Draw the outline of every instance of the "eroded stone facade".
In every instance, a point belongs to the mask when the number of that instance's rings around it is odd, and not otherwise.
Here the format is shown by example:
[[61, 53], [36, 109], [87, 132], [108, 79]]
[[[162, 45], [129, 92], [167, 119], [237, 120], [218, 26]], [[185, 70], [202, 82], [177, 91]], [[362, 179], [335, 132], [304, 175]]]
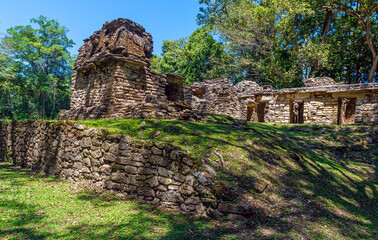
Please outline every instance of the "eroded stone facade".
[[[61, 112], [60, 119], [86, 119], [109, 118], [154, 118], [185, 119], [190, 117], [190, 103], [185, 102], [188, 98], [184, 96], [185, 92], [185, 78], [172, 74], [162, 74], [154, 72], [149, 68], [152, 55], [152, 37], [142, 26], [127, 19], [118, 19], [111, 22], [107, 22], [100, 30], [95, 32], [90, 38], [86, 39], [84, 45], [80, 48], [78, 57], [75, 63], [76, 74], [72, 76], [71, 103], [70, 110]], [[178, 96], [172, 98], [172, 93]]]
[[259, 86], [256, 82], [244, 81], [233, 86], [229, 80], [223, 79], [222, 81], [216, 80], [196, 84], [192, 85], [193, 93], [192, 107], [204, 113], [221, 114], [238, 119], [259, 122], [284, 123], [327, 124], [337, 124], [348, 125], [353, 124], [374, 125], [378, 125], [378, 83], [360, 84], [336, 84], [331, 78], [313, 78], [304, 80], [304, 84], [308, 87], [273, 90], [271, 86]]

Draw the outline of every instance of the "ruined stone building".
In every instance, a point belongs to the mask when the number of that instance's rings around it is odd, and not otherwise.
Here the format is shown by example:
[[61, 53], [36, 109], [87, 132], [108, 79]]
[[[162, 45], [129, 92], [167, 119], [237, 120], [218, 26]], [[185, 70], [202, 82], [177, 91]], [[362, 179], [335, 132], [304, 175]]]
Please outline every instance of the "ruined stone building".
[[84, 44], [79, 50], [79, 54], [74, 67], [76, 71], [72, 78], [71, 101], [70, 110], [61, 112], [59, 118], [64, 119], [86, 119], [109, 118], [167, 118], [184, 119], [190, 117], [190, 104], [185, 103], [185, 79], [174, 74], [162, 74], [154, 72], [149, 68], [153, 47], [152, 37], [142, 26], [129, 20], [120, 18], [106, 23], [88, 39], [84, 40]]
[[353, 124], [378, 125], [378, 83], [360, 84], [338, 84], [329, 78], [312, 78], [303, 80], [305, 87], [273, 90], [271, 86], [260, 86], [256, 83], [251, 81], [243, 81], [233, 86], [229, 80], [224, 79], [220, 82], [219, 80], [206, 81], [202, 83], [195, 83], [193, 86], [193, 94], [192, 105], [194, 109], [201, 110], [210, 113], [227, 115], [238, 119], [257, 122], [284, 123], [327, 124], [335, 124], [348, 125]]
[[80, 49], [75, 65], [76, 74], [72, 76], [71, 103], [71, 110], [63, 110], [59, 117], [63, 119], [131, 118], [152, 118], [187, 119], [209, 113], [226, 115], [238, 119], [259, 122], [286, 123], [331, 124], [355, 124], [378, 125], [378, 83], [344, 85], [338, 84], [329, 78], [312, 78], [303, 80], [305, 87], [275, 90], [270, 86], [261, 86], [251, 81], [244, 81], [234, 85], [227, 79], [217, 79], [194, 83], [191, 87], [186, 87], [184, 78], [171, 73], [155, 73], [150, 68], [150, 60], [152, 56], [152, 37], [142, 26], [127, 19], [119, 19], [106, 23], [88, 39], [84, 40], [84, 44]]

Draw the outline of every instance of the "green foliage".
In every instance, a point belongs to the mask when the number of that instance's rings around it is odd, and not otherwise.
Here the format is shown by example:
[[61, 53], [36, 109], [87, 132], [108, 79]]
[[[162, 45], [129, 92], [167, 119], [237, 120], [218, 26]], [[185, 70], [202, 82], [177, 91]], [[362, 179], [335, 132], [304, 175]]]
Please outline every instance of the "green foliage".
[[198, 0], [202, 5], [197, 20], [199, 24], [213, 27], [220, 36], [227, 49], [228, 56], [231, 60], [227, 61], [228, 69], [233, 69], [233, 76], [230, 71], [227, 75], [235, 80], [251, 79], [263, 84], [273, 84], [276, 88], [300, 86], [302, 78], [313, 76], [328, 76], [347, 83], [355, 83], [367, 81], [374, 76], [378, 62], [378, 52], [375, 40], [378, 35], [377, 13], [378, 5], [377, 1], [343, 1], [335, 0], [331, 1], [299, 0], [292, 1], [286, 0]]
[[204, 27], [193, 32], [189, 38], [174, 40], [165, 40], [162, 47], [162, 56], [161, 58], [154, 56], [151, 61], [152, 69], [159, 72], [172, 72], [186, 77], [187, 84], [190, 85], [194, 82], [198, 81], [202, 81], [222, 76], [223, 72], [217, 63], [219, 63], [225, 54], [222, 44], [215, 41], [208, 28]]
[[242, 0], [238, 1], [219, 1], [213, 5], [213, 1], [202, 1], [210, 7], [205, 11], [204, 9], [199, 17], [200, 22], [213, 25], [216, 31], [223, 37], [223, 41], [227, 43], [228, 51], [233, 57], [235, 61], [234, 64], [237, 69], [239, 75], [238, 79], [243, 79], [254, 80], [262, 84], [272, 84], [278, 88], [298, 85], [301, 78], [302, 67], [300, 55], [301, 47], [297, 42], [297, 35], [294, 28], [295, 18], [299, 15], [306, 15], [312, 13], [309, 5], [302, 1], [289, 1], [285, 0], [263, 1]]
[[56, 117], [60, 109], [69, 107], [70, 85], [71, 70], [73, 59], [68, 50], [75, 44], [66, 35], [68, 30], [62, 26], [55, 20], [50, 20], [45, 17], [41, 16], [40, 17], [31, 19], [31, 22], [39, 27], [34, 29], [31, 25], [23, 26], [17, 26], [7, 30], [7, 35], [2, 39], [1, 46], [2, 65], [0, 71], [2, 85], [0, 91], [4, 92], [5, 96], [1, 99], [5, 104], [4, 109], [0, 109], [0, 118], [12, 118], [16, 119], [31, 118], [52, 118]]

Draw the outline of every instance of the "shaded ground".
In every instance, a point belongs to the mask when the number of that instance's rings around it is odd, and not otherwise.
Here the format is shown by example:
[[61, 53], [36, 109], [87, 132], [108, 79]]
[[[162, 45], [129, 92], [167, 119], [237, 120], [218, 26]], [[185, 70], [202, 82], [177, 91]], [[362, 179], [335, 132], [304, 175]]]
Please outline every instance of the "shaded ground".
[[188, 218], [182, 215], [169, 212], [162, 212], [149, 206], [139, 204], [134, 201], [122, 199], [109, 193], [100, 194], [81, 186], [71, 184], [67, 182], [50, 178], [13, 166], [8, 163], [0, 163], [0, 239], [147, 239], [230, 239], [227, 235], [244, 230], [234, 223], [222, 224], [202, 218]]
[[246, 186], [255, 178], [265, 179], [271, 185], [262, 195], [251, 190], [246, 195], [247, 200], [256, 207], [256, 215], [244, 223], [228, 221], [226, 217], [218, 221], [199, 218], [188, 218], [180, 215], [158, 211], [132, 201], [119, 199], [109, 194], [105, 196], [67, 183], [39, 176], [27, 171], [17, 169], [6, 164], [0, 166], [0, 238], [29, 239], [57, 239], [190, 239], [375, 239], [377, 235], [378, 212], [377, 197], [378, 188], [376, 171], [378, 151], [377, 142], [378, 127], [352, 127], [247, 123], [233, 120], [220, 116], [208, 116], [207, 123], [160, 120], [109, 120], [81, 121], [89, 126], [106, 128], [110, 133], [127, 134], [139, 139], [165, 141], [177, 145], [190, 152], [195, 157], [209, 162], [214, 166], [220, 166], [222, 157], [226, 168], [217, 176], [227, 184], [240, 184]]

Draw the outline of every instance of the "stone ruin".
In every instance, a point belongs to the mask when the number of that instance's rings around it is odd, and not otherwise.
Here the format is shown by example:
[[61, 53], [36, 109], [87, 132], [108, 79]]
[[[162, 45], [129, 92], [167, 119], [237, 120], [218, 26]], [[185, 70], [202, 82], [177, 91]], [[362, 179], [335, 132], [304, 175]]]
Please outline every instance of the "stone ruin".
[[[228, 79], [207, 81], [203, 83], [197, 83], [192, 86], [193, 92], [192, 104], [193, 108], [209, 113], [226, 115], [237, 119], [256, 122], [285, 123], [326, 124], [353, 125], [353, 124], [378, 125], [378, 83], [358, 84], [337, 84], [332, 78], [312, 78], [303, 80], [305, 87], [275, 90], [270, 86], [260, 86], [256, 83], [251, 81], [243, 81], [233, 86]], [[223, 92], [227, 92], [228, 97], [221, 93]]]
[[305, 87], [312, 87], [323, 86], [334, 85], [338, 85], [332, 78], [328, 77], [315, 77], [313, 78], [309, 78], [302, 80], [303, 83]]
[[185, 78], [171, 73], [156, 73], [149, 68], [152, 55], [152, 37], [142, 26], [129, 20], [122, 18], [106, 23], [88, 39], [84, 40], [84, 44], [80, 49], [75, 65], [76, 74], [72, 76], [72, 86], [71, 107], [69, 111], [62, 110], [59, 119], [135, 118], [200, 119], [203, 114], [220, 114], [247, 121], [281, 123], [336, 124], [355, 124], [378, 125], [378, 102], [377, 97], [378, 83], [345, 85], [336, 83], [333, 79], [326, 77], [305, 79], [303, 82], [305, 87], [273, 90], [272, 86], [261, 86], [252, 81], [244, 81], [234, 85], [227, 79], [223, 78], [198, 82], [189, 87], [185, 87]]
[[174, 74], [162, 74], [151, 71], [150, 66], [150, 60], [152, 56], [153, 44], [151, 35], [140, 25], [129, 20], [120, 18], [110, 22], [106, 22], [100, 30], [95, 32], [90, 38], [84, 40], [84, 44], [79, 50], [79, 54], [74, 67], [75, 73], [72, 78], [71, 101], [70, 110], [61, 112], [59, 119], [86, 119], [109, 118], [154, 118], [185, 119], [190, 116], [190, 104], [186, 103], [185, 92], [185, 79]]
[[191, 104], [193, 112], [202, 113], [210, 113], [221, 114], [231, 116], [234, 118], [241, 118], [241, 114], [240, 103], [237, 94], [235, 94], [233, 86], [231, 82], [227, 79], [223, 78], [218, 79], [210, 80], [202, 82], [195, 82], [191, 87], [192, 95]]

